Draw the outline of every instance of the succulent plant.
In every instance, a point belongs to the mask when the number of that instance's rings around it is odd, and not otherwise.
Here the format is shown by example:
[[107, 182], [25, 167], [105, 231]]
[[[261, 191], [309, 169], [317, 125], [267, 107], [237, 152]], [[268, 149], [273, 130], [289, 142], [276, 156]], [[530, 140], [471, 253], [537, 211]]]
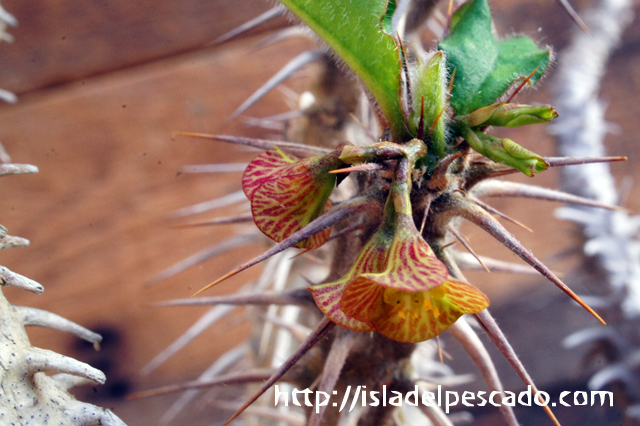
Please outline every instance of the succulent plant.
[[[51, 351], [31, 346], [25, 327], [30, 326], [46, 327], [70, 333], [90, 342], [98, 349], [101, 336], [55, 314], [38, 309], [11, 305], [0, 291], [0, 363], [3, 367], [0, 379], [2, 394], [0, 398], [0, 418], [3, 424], [12, 425], [38, 425], [49, 424], [72, 425], [100, 425], [123, 426], [123, 422], [109, 410], [78, 401], [67, 391], [75, 386], [92, 383], [104, 383], [106, 379], [102, 372], [84, 363]], [[24, 289], [38, 294], [44, 291], [43, 285], [11, 271], [5, 267], [0, 267], [0, 285]], [[29, 240], [8, 235], [6, 229], [0, 225], [0, 249], [28, 246]], [[38, 169], [34, 166], [22, 164], [1, 164], [0, 171], [2, 176], [20, 173], [35, 173]], [[52, 377], [47, 373], [55, 373]]]
[[[75, 386], [94, 383], [103, 384], [107, 378], [102, 372], [84, 363], [48, 350], [32, 347], [24, 327], [33, 326], [44, 327], [70, 333], [93, 344], [97, 350], [102, 339], [100, 335], [53, 313], [34, 308], [12, 305], [0, 290], [0, 393], [0, 424], [7, 425], [37, 426], [44, 425], [86, 425], [125, 426], [124, 422], [109, 410], [76, 400], [68, 391]], [[0, 286], [19, 288], [38, 294], [45, 290], [42, 285], [0, 265]], [[34, 165], [7, 163], [10, 158], [0, 143], [0, 177], [18, 174], [38, 173], [38, 168]], [[6, 228], [0, 224], [0, 249], [29, 246], [29, 240], [9, 235]], [[12, 37], [5, 32], [8, 25], [15, 26], [18, 21], [0, 6], [0, 40], [11, 41]], [[0, 99], [13, 103], [18, 99], [13, 93], [0, 89]]]
[[[438, 406], [419, 406], [420, 415], [390, 406], [370, 405], [351, 412], [314, 400], [302, 419], [293, 411], [261, 410], [251, 405], [279, 380], [301, 389], [311, 388], [326, 395], [345, 394], [350, 388], [405, 393], [427, 387], [419, 366], [434, 364], [433, 352], [425, 354], [439, 334], [448, 330], [468, 351], [492, 391], [504, 392], [494, 366], [471, 324], [477, 322], [524, 381], [536, 391], [536, 387], [487, 309], [489, 299], [464, 278], [461, 269], [471, 268], [524, 273], [536, 270], [602, 322], [601, 318], [492, 216], [509, 218], [479, 198], [497, 196], [550, 200], [608, 209], [616, 207], [555, 190], [495, 179], [518, 171], [530, 177], [551, 167], [622, 160], [618, 157], [596, 158], [543, 157], [511, 140], [487, 134], [492, 126], [512, 127], [550, 122], [558, 115], [550, 105], [518, 105], [513, 99], [524, 87], [539, 82], [552, 60], [552, 52], [526, 37], [496, 38], [487, 0], [470, 0], [449, 12], [446, 31], [435, 50], [426, 52], [416, 32], [437, 6], [435, 1], [354, 0], [280, 1], [331, 49], [301, 53], [234, 113], [235, 118], [259, 98], [304, 65], [319, 61], [321, 70], [311, 89], [300, 97], [299, 111], [284, 117], [271, 117], [271, 122], [286, 120], [285, 142], [221, 135], [182, 134], [234, 143], [264, 150], [245, 170], [242, 183], [252, 214], [220, 219], [207, 224], [254, 222], [260, 231], [277, 244], [202, 289], [197, 294], [269, 258], [261, 279], [234, 295], [171, 301], [164, 305], [217, 305], [175, 344], [150, 364], [152, 369], [205, 328], [239, 305], [270, 306], [263, 312], [253, 369], [236, 363], [236, 373], [222, 374], [247, 353], [235, 348], [193, 383], [159, 390], [152, 393], [189, 389], [164, 419], [168, 420], [195, 395], [193, 389], [225, 384], [263, 383], [244, 405], [226, 405], [236, 410], [225, 426], [245, 410], [281, 421], [313, 425], [356, 424], [360, 425], [413, 424], [414, 416], [426, 415], [433, 425], [452, 424]], [[477, 225], [529, 264], [531, 268], [477, 256], [457, 229], [462, 219]], [[297, 270], [311, 282], [288, 276], [293, 264], [279, 253], [289, 249], [301, 249]], [[312, 266], [303, 259], [313, 249], [330, 267]], [[500, 406], [508, 425], [518, 424], [510, 405]], [[254, 25], [284, 12], [279, 5], [254, 21]], [[456, 239], [471, 253], [460, 253], [449, 246]], [[302, 34], [299, 25], [275, 37]], [[230, 241], [227, 246], [247, 243], [247, 236]], [[197, 260], [192, 259], [171, 270], [171, 274]], [[290, 351], [294, 337], [302, 341], [297, 349]], [[549, 408], [544, 407], [554, 424], [559, 424]]]

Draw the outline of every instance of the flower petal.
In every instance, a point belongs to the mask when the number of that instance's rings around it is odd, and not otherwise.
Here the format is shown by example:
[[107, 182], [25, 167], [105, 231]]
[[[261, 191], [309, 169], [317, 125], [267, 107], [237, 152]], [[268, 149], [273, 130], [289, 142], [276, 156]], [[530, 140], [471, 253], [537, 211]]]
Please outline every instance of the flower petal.
[[361, 274], [366, 271], [379, 271], [384, 268], [387, 251], [390, 240], [389, 236], [384, 230], [380, 230], [374, 234], [370, 240], [365, 246], [352, 267], [348, 273], [337, 281], [329, 283], [316, 285], [308, 287], [312, 294], [319, 309], [334, 322], [339, 325], [346, 328], [357, 331], [374, 331], [375, 327], [367, 320], [363, 321], [356, 318], [344, 311], [345, 304], [342, 301], [344, 289], [351, 288]]
[[[254, 220], [259, 229], [274, 241], [279, 242], [296, 232], [331, 208], [331, 203], [327, 200], [335, 185], [336, 177], [327, 172], [342, 163], [338, 158], [339, 153], [335, 152], [322, 156], [316, 156], [298, 160], [276, 148], [260, 155], [249, 164], [243, 176], [243, 188], [251, 203]], [[311, 249], [319, 247], [327, 241], [332, 230], [328, 228], [300, 243], [295, 247]]]
[[430, 247], [419, 234], [411, 216], [398, 214], [397, 219], [396, 232], [387, 259], [386, 269], [380, 273], [367, 273], [362, 276], [381, 286], [405, 292], [419, 292], [429, 290], [439, 286], [445, 282], [449, 276], [447, 268], [435, 255]]
[[342, 309], [345, 314], [360, 321], [370, 323], [375, 319], [385, 314], [383, 297], [384, 288], [367, 279], [360, 277], [352, 282], [343, 292], [341, 302]]
[[276, 147], [261, 154], [249, 163], [243, 174], [242, 181], [243, 190], [248, 198], [251, 199], [255, 191], [261, 186], [272, 179], [279, 173], [282, 168], [299, 160], [298, 158], [287, 154]]
[[341, 308], [341, 300], [343, 292], [348, 283], [346, 277], [338, 281], [330, 283], [311, 286], [309, 288], [318, 307], [327, 317], [340, 326], [351, 330], [364, 332], [375, 331], [373, 324], [369, 322], [364, 322], [347, 315]]
[[383, 298], [386, 313], [373, 321], [376, 328], [380, 333], [393, 340], [403, 342], [414, 343], [430, 339], [440, 334], [451, 326], [463, 314], [476, 313], [484, 309], [489, 305], [489, 301], [480, 291], [469, 285], [455, 280], [451, 280], [434, 289], [426, 292], [416, 293], [403, 292], [387, 288], [384, 292]]

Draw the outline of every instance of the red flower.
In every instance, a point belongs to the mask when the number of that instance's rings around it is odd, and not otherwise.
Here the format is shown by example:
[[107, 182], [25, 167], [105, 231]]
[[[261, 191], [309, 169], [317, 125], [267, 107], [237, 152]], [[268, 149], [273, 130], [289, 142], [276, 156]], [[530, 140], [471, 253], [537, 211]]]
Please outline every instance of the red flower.
[[[325, 155], [299, 159], [285, 153], [277, 147], [260, 155], [250, 163], [244, 173], [242, 183], [243, 189], [250, 201], [254, 220], [259, 229], [270, 238], [278, 243], [302, 228], [329, 209], [332, 205], [328, 199], [335, 185], [336, 176], [328, 172], [343, 163], [338, 159], [339, 151]], [[295, 247], [310, 249], [317, 248], [327, 241], [331, 232], [330, 227], [300, 243]]]

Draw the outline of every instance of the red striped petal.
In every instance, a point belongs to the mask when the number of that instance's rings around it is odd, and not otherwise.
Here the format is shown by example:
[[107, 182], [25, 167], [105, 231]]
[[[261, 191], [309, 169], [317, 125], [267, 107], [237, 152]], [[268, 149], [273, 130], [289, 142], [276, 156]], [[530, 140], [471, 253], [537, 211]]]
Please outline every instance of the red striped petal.
[[[328, 199], [335, 185], [336, 176], [327, 173], [341, 164], [338, 152], [302, 159], [298, 159], [276, 148], [260, 155], [249, 164], [243, 176], [243, 190], [251, 202], [254, 221], [260, 230], [276, 242], [280, 242], [299, 230], [332, 207]], [[319, 247], [329, 239], [332, 229], [328, 228], [300, 243], [296, 247], [310, 249]]]
[[411, 216], [398, 214], [396, 220], [396, 231], [389, 252], [386, 269], [380, 273], [372, 273], [364, 274], [363, 277], [381, 286], [405, 292], [420, 292], [432, 289], [439, 286], [445, 282], [449, 276], [447, 268], [435, 255], [430, 247], [419, 234]]
[[361, 320], [356, 318], [344, 310], [343, 293], [347, 288], [351, 288], [354, 282], [358, 281], [358, 277], [365, 271], [378, 271], [384, 268], [387, 251], [390, 242], [388, 236], [383, 232], [377, 232], [365, 246], [352, 267], [348, 273], [338, 281], [329, 283], [311, 286], [309, 288], [319, 309], [334, 322], [342, 327], [357, 331], [374, 331], [375, 328], [371, 322], [367, 320]]

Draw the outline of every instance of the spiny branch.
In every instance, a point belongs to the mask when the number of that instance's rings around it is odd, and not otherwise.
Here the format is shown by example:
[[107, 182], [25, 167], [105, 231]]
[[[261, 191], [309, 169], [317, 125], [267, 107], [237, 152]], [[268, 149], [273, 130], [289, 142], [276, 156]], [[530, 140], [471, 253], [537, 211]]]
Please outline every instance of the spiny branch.
[[175, 132], [174, 135], [207, 139], [247, 146], [263, 150], [271, 150], [276, 146], [286, 152], [303, 156], [326, 154], [332, 150], [319, 147], [289, 142], [284, 142], [269, 140], [244, 137], [225, 135], [217, 135], [201, 133], [187, 132]]
[[[535, 395], [538, 391], [532, 379], [529, 375], [506, 338], [487, 309], [474, 315], [480, 324], [487, 333], [496, 346], [521, 378], [525, 384], [531, 386], [533, 392]], [[544, 405], [544, 409], [556, 426], [561, 426], [549, 407]]]
[[293, 305], [307, 307], [314, 307], [315, 303], [308, 289], [295, 289], [293, 290], [278, 291], [244, 294], [234, 294], [219, 296], [182, 299], [171, 300], [157, 303], [153, 306], [163, 307], [176, 306], [226, 305], [276, 305], [280, 306], [289, 305]]
[[236, 418], [248, 407], [254, 402], [267, 390], [274, 384], [288, 371], [311, 349], [335, 327], [335, 323], [331, 322], [326, 316], [316, 328], [300, 346], [296, 350], [290, 358], [279, 368], [271, 376], [249, 400], [222, 425], [226, 426]]
[[515, 253], [572, 298], [602, 323], [606, 324], [602, 318], [568, 287], [545, 265], [540, 261], [497, 221], [489, 214], [475, 204], [465, 200], [461, 194], [457, 192], [452, 195], [457, 198], [457, 203], [458, 213], [487, 232]]
[[195, 293], [194, 296], [241, 272], [298, 243], [335, 224], [364, 210], [376, 202], [366, 196], [362, 196], [345, 202], [334, 207], [330, 210], [287, 238], [256, 257], [236, 268]]

